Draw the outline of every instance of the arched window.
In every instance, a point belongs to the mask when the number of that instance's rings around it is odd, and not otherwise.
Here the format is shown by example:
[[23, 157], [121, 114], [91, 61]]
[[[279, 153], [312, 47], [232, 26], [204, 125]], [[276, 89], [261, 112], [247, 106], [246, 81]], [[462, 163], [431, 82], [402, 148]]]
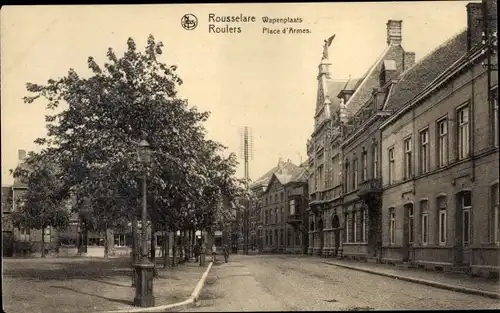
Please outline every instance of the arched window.
[[408, 216], [408, 241], [409, 243], [413, 243], [414, 241], [414, 234], [415, 232], [414, 227], [415, 223], [414, 216], [414, 210], [413, 203], [409, 203], [405, 205], [405, 210], [407, 210]]
[[471, 242], [471, 209], [472, 211], [471, 192], [469, 191], [465, 191], [460, 194], [459, 198], [460, 202], [459, 203], [461, 207], [462, 211], [462, 241], [463, 245], [469, 245]]
[[447, 199], [445, 196], [441, 196], [437, 198], [438, 228], [438, 242], [441, 246], [442, 245], [446, 244], [447, 232]]
[[421, 201], [420, 202], [421, 222], [421, 240], [424, 245], [428, 244], [429, 226], [428, 202], [427, 200], [423, 200]]
[[314, 231], [314, 223], [312, 220], [310, 223], [310, 231]]
[[391, 207], [393, 208], [389, 208], [389, 220], [390, 240], [390, 244], [394, 244], [395, 242], [396, 221], [395, 216], [395, 208]]

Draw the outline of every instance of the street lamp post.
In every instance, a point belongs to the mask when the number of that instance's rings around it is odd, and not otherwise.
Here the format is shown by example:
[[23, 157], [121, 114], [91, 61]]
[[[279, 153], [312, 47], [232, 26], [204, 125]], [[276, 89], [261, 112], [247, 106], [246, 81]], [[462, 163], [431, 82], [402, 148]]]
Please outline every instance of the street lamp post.
[[[134, 305], [141, 307], [154, 307], [153, 284], [153, 277], [154, 265], [148, 258], [146, 224], [147, 226], [147, 196], [146, 177], [146, 173], [144, 170], [142, 191], [143, 195], [141, 218], [141, 239], [142, 243], [141, 248], [141, 260], [134, 266], [137, 274], [136, 289], [136, 294], [134, 300]], [[149, 144], [146, 140], [142, 140], [138, 145], [138, 153], [139, 161], [144, 165], [150, 162], [151, 158], [151, 148]]]

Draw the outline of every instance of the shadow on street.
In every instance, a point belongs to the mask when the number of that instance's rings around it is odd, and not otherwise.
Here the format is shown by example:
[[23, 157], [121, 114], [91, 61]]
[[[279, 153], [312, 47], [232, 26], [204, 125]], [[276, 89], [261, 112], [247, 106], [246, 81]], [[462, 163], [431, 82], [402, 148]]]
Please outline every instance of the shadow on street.
[[98, 298], [113, 302], [123, 304], [129, 305], [133, 305], [133, 301], [118, 299], [114, 299], [98, 295], [80, 291], [74, 289], [69, 287], [61, 286], [49, 286], [53, 288], [68, 290], [77, 293], [89, 296], [98, 297]]

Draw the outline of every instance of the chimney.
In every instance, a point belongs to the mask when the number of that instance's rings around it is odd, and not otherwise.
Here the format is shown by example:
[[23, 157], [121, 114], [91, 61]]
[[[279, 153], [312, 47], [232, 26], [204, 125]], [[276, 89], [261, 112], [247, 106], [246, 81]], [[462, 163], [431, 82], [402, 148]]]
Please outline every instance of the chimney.
[[469, 50], [481, 42], [481, 34], [483, 30], [483, 3], [470, 3], [466, 5], [467, 13], [467, 44]]
[[389, 20], [386, 25], [387, 27], [387, 44], [390, 45], [401, 45], [402, 39], [402, 20]]
[[415, 64], [415, 52], [405, 52], [404, 55], [404, 71], [408, 70], [411, 67]]
[[281, 168], [284, 164], [284, 162], [282, 158], [280, 156], [278, 162], [278, 167]]
[[20, 161], [24, 161], [26, 158], [26, 152], [25, 150], [19, 149], [18, 152], [18, 160]]

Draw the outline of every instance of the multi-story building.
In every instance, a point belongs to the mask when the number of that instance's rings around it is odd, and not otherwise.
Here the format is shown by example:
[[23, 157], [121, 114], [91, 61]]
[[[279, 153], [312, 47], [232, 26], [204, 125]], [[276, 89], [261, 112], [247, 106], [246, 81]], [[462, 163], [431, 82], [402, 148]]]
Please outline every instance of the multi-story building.
[[386, 106], [391, 115], [380, 127], [382, 134], [381, 158], [383, 187], [383, 261], [398, 262], [408, 261], [419, 266], [437, 269], [455, 268], [477, 272], [498, 272], [500, 256], [498, 149], [498, 90], [497, 57], [489, 53], [493, 50], [486, 46], [489, 40], [482, 42], [482, 32], [488, 37], [497, 31], [496, 0], [467, 4], [467, 28], [441, 45], [408, 70], [394, 85]]
[[304, 234], [304, 224], [303, 213], [307, 204], [307, 167], [294, 165], [290, 160], [283, 162], [280, 158], [278, 165], [254, 182], [251, 186], [254, 196], [259, 200], [255, 201], [261, 205], [261, 209], [255, 212], [260, 213], [260, 217], [254, 217], [258, 221], [262, 221], [258, 224], [257, 235], [259, 239], [261, 251], [268, 252], [302, 252], [306, 237]]
[[[308, 147], [310, 166], [312, 175], [310, 185], [311, 192], [310, 241], [309, 253], [325, 256], [344, 256], [360, 258], [376, 257], [381, 243], [381, 225], [379, 167], [380, 154], [379, 149], [380, 138], [379, 125], [387, 115], [384, 110], [387, 95], [400, 74], [414, 64], [415, 53], [405, 52], [401, 45], [402, 41], [402, 21], [390, 20], [387, 24], [387, 47], [361, 78], [344, 81], [332, 81], [327, 70], [329, 63], [324, 54], [320, 67], [315, 129]], [[329, 87], [325, 93], [324, 85]]]

